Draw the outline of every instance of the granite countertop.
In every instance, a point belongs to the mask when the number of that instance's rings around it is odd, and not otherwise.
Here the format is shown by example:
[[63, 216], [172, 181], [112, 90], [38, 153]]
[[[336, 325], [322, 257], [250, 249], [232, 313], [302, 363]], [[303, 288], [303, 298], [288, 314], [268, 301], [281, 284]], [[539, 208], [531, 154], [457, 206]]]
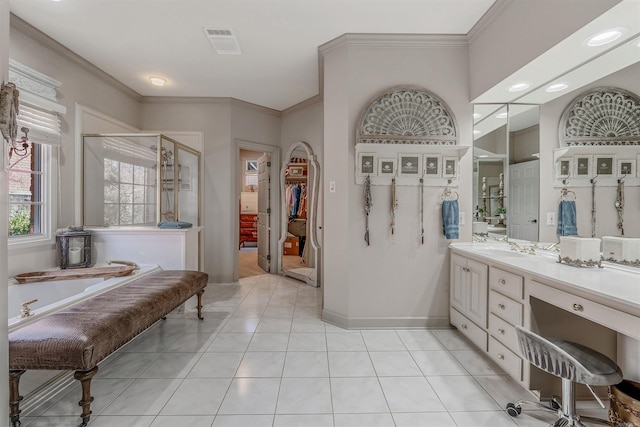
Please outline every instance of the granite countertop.
[[[534, 255], [513, 251], [507, 243], [501, 242], [474, 242], [472, 243], [453, 243], [449, 245], [453, 252], [472, 257], [491, 265], [517, 271], [545, 284], [551, 283], [559, 289], [585, 297], [601, 303], [614, 306], [634, 315], [640, 316], [640, 269], [602, 262], [603, 268], [593, 267], [576, 267], [558, 262], [559, 253], [536, 249]], [[515, 241], [520, 247], [527, 248], [532, 246], [530, 242]]]

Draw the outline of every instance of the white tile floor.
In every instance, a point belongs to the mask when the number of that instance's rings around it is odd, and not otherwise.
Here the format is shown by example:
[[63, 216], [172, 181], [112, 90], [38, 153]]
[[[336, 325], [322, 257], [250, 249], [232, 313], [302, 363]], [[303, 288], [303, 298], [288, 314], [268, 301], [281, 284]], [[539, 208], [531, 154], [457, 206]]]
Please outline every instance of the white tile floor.
[[[91, 386], [94, 398], [91, 427], [202, 427], [261, 426], [340, 427], [352, 426], [481, 427], [543, 427], [553, 420], [553, 416], [543, 412], [527, 411], [514, 420], [502, 410], [506, 402], [528, 397], [526, 392], [453, 330], [345, 330], [320, 321], [321, 291], [291, 279], [273, 275], [263, 275], [241, 279], [239, 284], [210, 284], [205, 291], [205, 320], [199, 322], [194, 313], [173, 313], [103, 362]], [[74, 384], [54, 399], [22, 416], [24, 427], [77, 426], [79, 418], [79, 386]], [[588, 403], [584, 414], [606, 416], [605, 412]]]

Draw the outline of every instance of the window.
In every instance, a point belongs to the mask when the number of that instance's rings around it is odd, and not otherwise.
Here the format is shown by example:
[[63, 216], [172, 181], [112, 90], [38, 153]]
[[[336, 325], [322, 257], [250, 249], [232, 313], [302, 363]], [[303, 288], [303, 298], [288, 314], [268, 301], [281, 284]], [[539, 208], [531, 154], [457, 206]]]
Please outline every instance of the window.
[[25, 156], [13, 155], [9, 161], [8, 179], [9, 187], [9, 234], [10, 238], [23, 236], [42, 235], [46, 233], [47, 227], [44, 214], [45, 204], [44, 182], [46, 170], [43, 160], [44, 156], [48, 154], [48, 149], [40, 144], [32, 142], [29, 147]]
[[20, 128], [25, 127], [29, 129], [28, 138], [30, 142], [25, 154], [12, 152], [10, 159], [7, 151], [8, 163], [9, 207], [9, 233], [10, 243], [14, 243], [51, 238], [51, 224], [52, 202], [49, 190], [55, 177], [52, 172], [52, 166], [53, 150], [49, 144], [56, 143], [60, 136], [60, 122], [57, 114], [39, 108], [35, 106], [21, 103], [18, 118], [18, 124]]
[[115, 225], [136, 225], [153, 223], [155, 219], [155, 172], [153, 168], [133, 164], [109, 158], [104, 158], [104, 224]]

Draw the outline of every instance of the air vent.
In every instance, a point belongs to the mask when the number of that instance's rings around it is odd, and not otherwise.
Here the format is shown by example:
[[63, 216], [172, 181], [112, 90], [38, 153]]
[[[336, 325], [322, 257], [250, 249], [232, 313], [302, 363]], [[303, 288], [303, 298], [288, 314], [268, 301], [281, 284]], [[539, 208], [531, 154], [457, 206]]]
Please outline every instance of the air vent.
[[204, 30], [207, 37], [218, 54], [232, 54], [239, 55], [241, 52], [237, 41], [231, 29], [209, 29], [205, 28]]

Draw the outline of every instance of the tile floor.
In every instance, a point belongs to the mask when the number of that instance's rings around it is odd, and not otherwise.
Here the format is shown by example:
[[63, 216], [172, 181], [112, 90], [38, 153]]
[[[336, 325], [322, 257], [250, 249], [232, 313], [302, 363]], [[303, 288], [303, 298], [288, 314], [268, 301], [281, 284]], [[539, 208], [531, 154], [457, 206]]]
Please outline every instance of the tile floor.
[[[454, 427], [543, 427], [553, 420], [553, 415], [533, 411], [512, 420], [502, 409], [505, 403], [521, 397], [527, 397], [527, 393], [453, 330], [345, 330], [320, 321], [321, 291], [289, 278], [266, 274], [242, 279], [239, 284], [210, 284], [205, 293], [205, 320], [199, 322], [193, 313], [173, 313], [103, 362], [93, 382], [92, 427], [167, 427], [171, 426], [212, 427], [246, 426], [365, 427]], [[73, 384], [58, 397], [22, 415], [23, 427], [77, 426], [79, 418], [79, 385]], [[607, 414], [592, 404], [587, 404], [585, 413], [602, 416]]]

